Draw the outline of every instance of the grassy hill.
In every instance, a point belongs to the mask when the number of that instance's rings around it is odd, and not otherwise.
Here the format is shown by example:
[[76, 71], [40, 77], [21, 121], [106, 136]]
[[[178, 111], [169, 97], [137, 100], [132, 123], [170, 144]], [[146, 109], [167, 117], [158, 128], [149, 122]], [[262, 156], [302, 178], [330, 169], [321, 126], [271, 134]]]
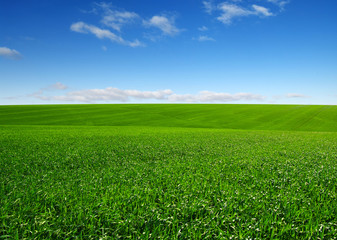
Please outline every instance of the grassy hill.
[[208, 128], [247, 129], [256, 130], [279, 130], [320, 131], [337, 132], [337, 106], [330, 106], [284, 105], [247, 105], [213, 104], [111, 104], [107, 105], [36, 105], [14, 106], [0, 106], [0, 125], [56, 125], [99, 126], [150, 126], [173, 127]]

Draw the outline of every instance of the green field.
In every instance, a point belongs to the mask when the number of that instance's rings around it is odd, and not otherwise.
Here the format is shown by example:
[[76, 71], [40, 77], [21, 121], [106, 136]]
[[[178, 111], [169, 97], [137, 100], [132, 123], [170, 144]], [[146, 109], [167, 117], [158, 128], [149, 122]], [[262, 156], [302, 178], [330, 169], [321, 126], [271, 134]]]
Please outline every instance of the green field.
[[99, 126], [140, 126], [206, 128], [261, 130], [318, 131], [337, 132], [337, 106], [316, 106], [294, 105], [234, 105], [212, 104], [143, 104], [119, 104], [115, 105], [66, 105], [10, 106], [0, 106], [0, 125], [56, 125]]
[[47, 105], [43, 106], [0, 106], [0, 239], [337, 239], [337, 106], [253, 105]]

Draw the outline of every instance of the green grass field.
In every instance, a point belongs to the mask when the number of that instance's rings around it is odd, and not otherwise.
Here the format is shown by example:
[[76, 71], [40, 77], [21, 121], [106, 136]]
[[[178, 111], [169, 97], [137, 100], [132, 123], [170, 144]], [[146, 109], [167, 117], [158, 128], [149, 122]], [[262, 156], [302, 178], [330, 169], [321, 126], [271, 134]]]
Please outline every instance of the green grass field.
[[337, 106], [316, 106], [294, 105], [235, 105], [213, 104], [144, 104], [120, 104], [116, 105], [55, 105], [25, 106], [0, 106], [0, 125], [56, 125], [99, 126], [140, 126], [206, 128], [261, 130], [318, 131], [337, 132]]
[[0, 106], [0, 239], [337, 239], [337, 106], [249, 105], [52, 105], [48, 106]]

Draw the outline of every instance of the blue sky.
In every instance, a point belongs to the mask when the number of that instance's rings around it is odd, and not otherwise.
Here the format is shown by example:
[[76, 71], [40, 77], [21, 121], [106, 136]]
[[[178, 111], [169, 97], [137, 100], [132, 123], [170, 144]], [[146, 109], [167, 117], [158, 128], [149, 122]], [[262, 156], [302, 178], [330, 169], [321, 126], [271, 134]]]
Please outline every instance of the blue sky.
[[291, 0], [141, 0], [88, 1], [84, 0], [13, 0], [0, 2], [0, 104], [119, 103], [219, 103], [302, 104], [337, 104], [337, 0], [309, 0], [305, 1]]

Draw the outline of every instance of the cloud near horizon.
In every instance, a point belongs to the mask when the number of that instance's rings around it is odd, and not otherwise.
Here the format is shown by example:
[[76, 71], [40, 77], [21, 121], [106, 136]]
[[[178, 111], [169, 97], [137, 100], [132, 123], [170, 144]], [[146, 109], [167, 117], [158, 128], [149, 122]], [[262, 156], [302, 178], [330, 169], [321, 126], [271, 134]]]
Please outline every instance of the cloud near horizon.
[[29, 97], [33, 97], [41, 99], [42, 96], [47, 92], [53, 91], [64, 90], [68, 89], [68, 86], [65, 85], [60, 82], [56, 82], [56, 83], [40, 89], [36, 92], [26, 95]]
[[289, 93], [285, 95], [287, 96], [285, 97], [290, 98], [309, 98], [312, 96], [303, 95], [305, 94], [293, 93]]
[[4, 57], [9, 59], [18, 60], [22, 58], [22, 56], [17, 50], [8, 48], [6, 47], [0, 47], [0, 56]]
[[[230, 102], [243, 100], [250, 101], [254, 100], [257, 101], [262, 101], [266, 98], [262, 95], [247, 93], [238, 93], [234, 94], [208, 91], [202, 91], [197, 94], [176, 94], [170, 89], [151, 91], [126, 90], [110, 87], [103, 89], [91, 89], [67, 92], [67, 94], [55, 96], [45, 96], [43, 89], [31, 96], [42, 100], [49, 101], [83, 102], [90, 103], [104, 101], [128, 102], [134, 100], [163, 100], [167, 102], [180, 103], [205, 103], [226, 102]], [[57, 84], [57, 87], [61, 90], [65, 89], [63, 84]]]
[[266, 97], [258, 94], [246, 93], [238, 93], [234, 94], [226, 93], [222, 93], [207, 91], [202, 91], [197, 94], [193, 95], [194, 94], [185, 94], [181, 95], [177, 94], [174, 94], [168, 97], [169, 102], [181, 102], [198, 103], [196, 102], [203, 103], [225, 102], [230, 102], [244, 100], [253, 101], [251, 100], [263, 101]]
[[147, 91], [131, 90], [124, 90], [111, 87], [103, 89], [92, 89], [84, 90], [69, 92], [64, 95], [56, 96], [43, 96], [41, 95], [37, 97], [40, 99], [45, 100], [68, 101], [88, 102], [103, 101], [114, 101], [127, 102], [133, 99], [156, 99], [158, 100], [165, 99], [174, 92], [170, 90]]

